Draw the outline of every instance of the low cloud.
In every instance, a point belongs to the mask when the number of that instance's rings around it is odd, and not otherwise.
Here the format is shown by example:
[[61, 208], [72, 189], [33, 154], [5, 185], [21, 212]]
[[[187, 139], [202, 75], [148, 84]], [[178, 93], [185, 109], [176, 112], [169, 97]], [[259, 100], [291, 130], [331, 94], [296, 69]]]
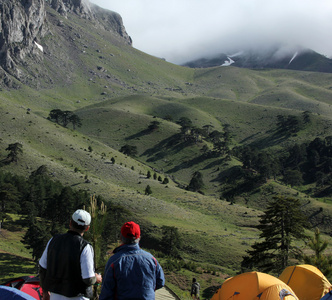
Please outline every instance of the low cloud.
[[219, 0], [170, 0], [166, 1], [160, 0], [89, 0], [102, 7], [118, 12], [122, 16], [127, 32], [132, 38], [134, 47], [149, 54], [164, 58], [168, 61], [175, 63], [181, 63], [204, 56], [211, 56], [223, 52], [236, 51], [246, 48], [266, 48], [275, 43], [281, 43], [292, 46], [297, 45], [309, 48], [332, 58], [332, 41], [330, 34], [332, 27], [332, 1], [328, 0], [242, 0], [227, 1]]

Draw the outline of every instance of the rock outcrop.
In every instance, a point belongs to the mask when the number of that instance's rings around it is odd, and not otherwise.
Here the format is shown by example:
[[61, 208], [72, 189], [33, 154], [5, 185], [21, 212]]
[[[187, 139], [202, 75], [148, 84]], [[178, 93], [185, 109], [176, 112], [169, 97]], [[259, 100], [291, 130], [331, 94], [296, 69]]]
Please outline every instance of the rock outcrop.
[[0, 80], [6, 80], [8, 73], [22, 82], [24, 75], [21, 66], [25, 64], [27, 56], [36, 62], [43, 58], [43, 48], [39, 42], [46, 34], [52, 34], [52, 25], [48, 20], [50, 12], [54, 16], [69, 18], [72, 13], [79, 17], [91, 21], [91, 26], [96, 26], [104, 30], [110, 31], [120, 38], [126, 44], [131, 45], [132, 42], [124, 27], [121, 16], [114, 12], [100, 8], [96, 5], [90, 3], [86, 0], [0, 0]]
[[45, 25], [46, 13], [44, 0], [10, 0], [0, 0], [0, 62], [2, 69], [20, 79], [20, 72], [17, 67], [17, 63], [23, 60], [27, 54], [33, 52], [37, 47], [35, 42], [45, 33]]
[[50, 0], [50, 4], [53, 9], [62, 15], [66, 17], [67, 17], [68, 13], [74, 12], [75, 13], [83, 17], [90, 17], [91, 15], [90, 5], [88, 1], [80, 0]]
[[80, 17], [92, 20], [96, 24], [108, 31], [112, 31], [122, 37], [124, 41], [130, 45], [133, 43], [130, 37], [127, 33], [125, 28], [121, 17], [118, 13], [108, 10], [102, 8], [96, 5], [91, 3], [87, 0], [51, 0], [50, 4], [53, 9], [66, 18], [70, 13], [74, 13], [80, 16]]
[[127, 33], [121, 17], [118, 13], [104, 9], [101, 8], [96, 5], [91, 4], [91, 12], [93, 16], [94, 19], [98, 21], [101, 26], [106, 30], [109, 31], [113, 31], [117, 33], [127, 44], [132, 45], [132, 41], [130, 37]]

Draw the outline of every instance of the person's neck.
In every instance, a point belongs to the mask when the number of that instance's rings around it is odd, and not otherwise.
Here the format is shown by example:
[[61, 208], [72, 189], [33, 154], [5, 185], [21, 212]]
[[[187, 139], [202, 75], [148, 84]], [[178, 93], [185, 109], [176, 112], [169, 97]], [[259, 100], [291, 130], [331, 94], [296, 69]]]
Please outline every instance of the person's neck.
[[76, 233], [77, 233], [83, 237], [84, 233], [85, 232], [82, 232], [70, 226], [70, 231], [72, 231]]

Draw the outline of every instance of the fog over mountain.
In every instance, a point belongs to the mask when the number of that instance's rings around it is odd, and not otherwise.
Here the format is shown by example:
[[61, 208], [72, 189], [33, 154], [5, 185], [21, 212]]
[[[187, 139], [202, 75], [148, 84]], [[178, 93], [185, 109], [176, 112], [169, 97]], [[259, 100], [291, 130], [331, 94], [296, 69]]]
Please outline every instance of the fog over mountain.
[[332, 41], [330, 34], [332, 27], [332, 2], [328, 0], [292, 0], [288, 1], [282, 0], [254, 0], [250, 1], [244, 0], [227, 1], [219, 0], [171, 0], [167, 1], [157, 0], [89, 0], [102, 7], [118, 12], [122, 16], [127, 32], [132, 37], [134, 47], [152, 55], [164, 58], [168, 61], [179, 64], [199, 58], [213, 56], [220, 53], [229, 53], [249, 48], [261, 49], [269, 48], [271, 44], [280, 44], [309, 48], [321, 54], [332, 57]]

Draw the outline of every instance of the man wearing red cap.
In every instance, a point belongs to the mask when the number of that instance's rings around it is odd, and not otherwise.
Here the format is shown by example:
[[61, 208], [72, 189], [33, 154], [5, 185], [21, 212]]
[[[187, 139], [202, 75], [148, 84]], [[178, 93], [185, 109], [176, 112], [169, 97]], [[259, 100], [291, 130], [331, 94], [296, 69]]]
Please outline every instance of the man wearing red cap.
[[139, 247], [140, 233], [140, 226], [132, 221], [126, 223], [122, 226], [120, 236], [123, 243], [113, 251], [114, 255], [110, 257], [106, 265], [103, 280], [103, 284], [99, 299], [100, 300], [111, 300], [116, 299], [118, 300], [133, 299], [155, 300], [155, 290], [163, 287], [165, 283], [165, 279], [163, 271], [157, 260], [148, 252], [143, 250]]

